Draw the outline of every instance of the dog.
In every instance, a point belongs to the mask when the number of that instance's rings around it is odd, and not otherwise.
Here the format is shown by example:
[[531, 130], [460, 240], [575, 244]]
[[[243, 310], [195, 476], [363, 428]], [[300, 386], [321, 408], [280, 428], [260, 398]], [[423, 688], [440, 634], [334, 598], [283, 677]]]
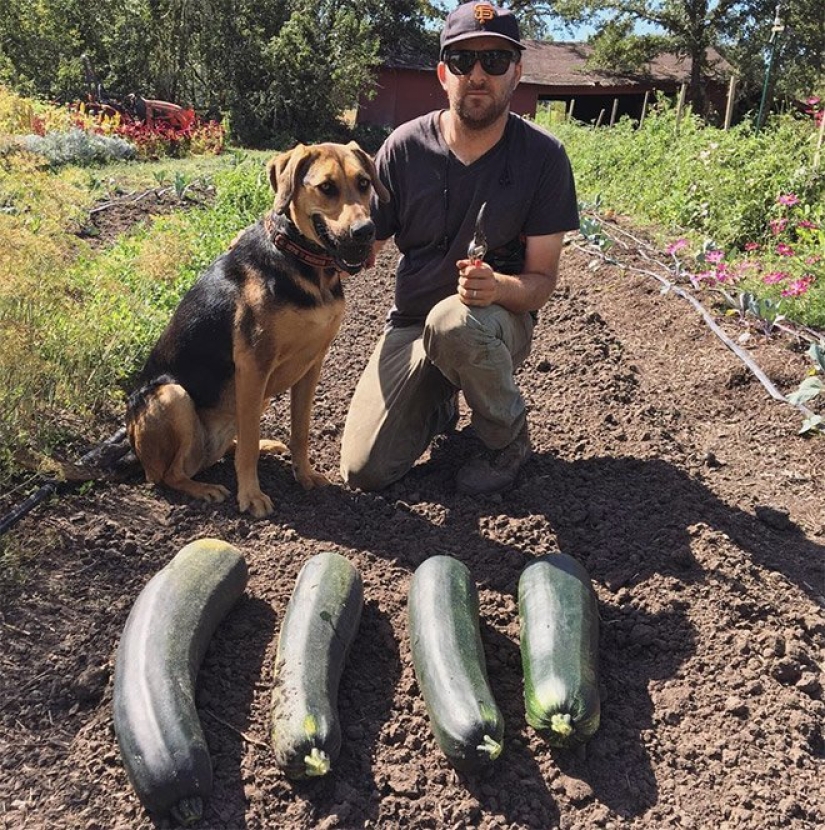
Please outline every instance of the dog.
[[295, 479], [307, 490], [330, 482], [310, 464], [308, 447], [309, 426], [314, 395], [324, 359], [342, 321], [345, 308], [342, 278], [358, 273], [369, 261], [376, 232], [369, 211], [373, 191], [382, 202], [390, 199], [370, 156], [354, 141], [346, 145], [330, 143], [298, 146], [273, 158], [266, 167], [275, 196], [272, 210], [237, 236], [227, 252], [220, 256], [186, 293], [151, 352], [127, 405], [126, 428], [129, 442], [150, 483], [161, 484], [207, 502], [223, 502], [230, 493], [223, 485], [196, 481], [192, 478], [234, 449], [238, 509], [261, 519], [273, 511], [272, 499], [261, 490], [258, 473], [259, 454], [287, 452], [280, 441], [260, 440], [260, 420], [271, 398], [289, 389], [291, 415], [289, 449]]

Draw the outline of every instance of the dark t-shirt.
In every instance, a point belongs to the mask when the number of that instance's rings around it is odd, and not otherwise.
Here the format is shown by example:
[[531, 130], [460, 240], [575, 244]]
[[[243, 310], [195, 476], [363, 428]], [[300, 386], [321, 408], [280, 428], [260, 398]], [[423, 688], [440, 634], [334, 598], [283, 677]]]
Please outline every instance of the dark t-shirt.
[[394, 306], [389, 315], [389, 324], [402, 326], [421, 322], [436, 303], [457, 291], [457, 260], [466, 258], [479, 207], [486, 201], [485, 228], [490, 254], [485, 258], [499, 272], [518, 274], [523, 266], [524, 238], [578, 229], [579, 221], [574, 181], [569, 161], [561, 143], [545, 130], [511, 113], [502, 139], [482, 157], [466, 166], [451, 153], [439, 130], [439, 112], [434, 112], [399, 126], [388, 138], [375, 157], [379, 176], [392, 195], [389, 203], [372, 202], [378, 240], [393, 237], [402, 257], [398, 262]]

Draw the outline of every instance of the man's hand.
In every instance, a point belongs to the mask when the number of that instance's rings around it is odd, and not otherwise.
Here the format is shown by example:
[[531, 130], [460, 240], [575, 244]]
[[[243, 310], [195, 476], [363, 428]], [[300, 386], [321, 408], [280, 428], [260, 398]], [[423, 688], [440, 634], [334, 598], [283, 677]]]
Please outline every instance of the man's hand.
[[498, 284], [493, 270], [489, 264], [463, 258], [456, 263], [459, 271], [458, 292], [461, 300], [466, 306], [485, 307], [497, 302], [498, 296]]

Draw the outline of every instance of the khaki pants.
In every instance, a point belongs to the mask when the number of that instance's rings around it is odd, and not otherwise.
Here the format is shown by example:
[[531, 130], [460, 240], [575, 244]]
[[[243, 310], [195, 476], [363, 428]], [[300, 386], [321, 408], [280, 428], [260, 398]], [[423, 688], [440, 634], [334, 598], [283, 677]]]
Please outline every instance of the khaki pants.
[[423, 453], [434, 436], [444, 430], [453, 415], [454, 392], [461, 390], [472, 413], [472, 424], [481, 441], [490, 449], [499, 449], [510, 443], [518, 434], [525, 421], [525, 402], [515, 383], [513, 372], [527, 357], [531, 347], [534, 319], [529, 313], [515, 315], [497, 305], [481, 308], [465, 306], [456, 294], [434, 306], [423, 325], [390, 329], [381, 337], [356, 388], [347, 416], [342, 441], [341, 474], [350, 487], [378, 491], [404, 476]]

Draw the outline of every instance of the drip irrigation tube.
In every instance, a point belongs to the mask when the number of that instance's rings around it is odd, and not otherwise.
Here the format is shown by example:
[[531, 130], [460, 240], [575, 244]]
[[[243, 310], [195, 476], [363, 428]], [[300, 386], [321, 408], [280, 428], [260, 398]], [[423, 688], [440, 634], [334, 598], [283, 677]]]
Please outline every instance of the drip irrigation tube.
[[[0, 537], [9, 530], [20, 520], [49, 497], [58, 493], [61, 482], [54, 479], [49, 479], [37, 490], [0, 520]], [[125, 428], [121, 428], [116, 433], [88, 452], [80, 459], [79, 466], [92, 466], [102, 463], [112, 464], [129, 451], [128, 443], [124, 444], [126, 433]]]

